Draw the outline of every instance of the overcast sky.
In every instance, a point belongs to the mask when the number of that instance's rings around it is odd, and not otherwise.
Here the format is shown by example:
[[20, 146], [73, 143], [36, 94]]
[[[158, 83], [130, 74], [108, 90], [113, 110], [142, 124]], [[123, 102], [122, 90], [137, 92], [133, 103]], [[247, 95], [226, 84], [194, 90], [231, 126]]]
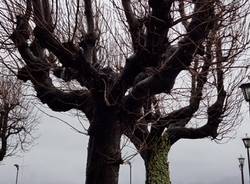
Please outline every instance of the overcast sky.
[[[4, 163], [4, 165], [0, 165], [0, 184], [15, 184], [15, 178], [16, 170], [13, 164], [20, 164], [20, 169], [19, 184], [83, 184], [85, 179], [86, 154], [87, 146], [87, 137], [74, 132], [67, 126], [55, 119], [47, 117], [43, 114], [38, 132], [40, 136], [37, 140], [37, 144], [28, 152], [21, 157], [7, 159]], [[183, 140], [176, 143], [172, 148], [169, 158], [171, 173], [171, 179], [173, 184], [235, 184], [240, 183], [240, 172], [237, 159], [241, 154], [246, 158], [246, 151], [241, 140], [247, 132], [250, 136], [250, 122], [248, 113], [246, 111], [244, 119], [235, 139], [226, 144], [217, 144], [209, 140]], [[133, 172], [133, 184], [137, 184], [144, 183], [145, 179], [143, 163], [139, 157], [132, 160]], [[120, 177], [120, 184], [129, 184], [129, 166], [121, 166]], [[245, 181], [247, 184], [248, 178], [248, 171], [246, 161], [245, 162]], [[72, 123], [72, 118], [67, 117], [61, 117]]]

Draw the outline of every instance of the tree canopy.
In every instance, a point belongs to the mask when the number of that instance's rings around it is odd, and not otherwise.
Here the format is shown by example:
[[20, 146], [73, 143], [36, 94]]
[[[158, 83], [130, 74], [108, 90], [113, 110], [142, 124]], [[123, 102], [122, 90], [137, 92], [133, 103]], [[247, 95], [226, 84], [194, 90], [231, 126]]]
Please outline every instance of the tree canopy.
[[31, 146], [35, 138], [33, 134], [37, 125], [36, 114], [32, 111], [31, 106], [29, 103], [29, 99], [25, 96], [26, 91], [25, 88], [20, 81], [17, 80], [14, 76], [2, 69], [0, 77], [0, 162], [4, 160], [7, 157], [17, 154], [21, 151], [27, 151]]
[[242, 59], [249, 46], [249, 2], [245, 0], [150, 0], [146, 1], [136, 0], [85, 1], [74, 0], [70, 1], [44, 0], [9, 1], [1, 0], [2, 7], [0, 13], [2, 54], [4, 65], [17, 75], [20, 80], [31, 82], [39, 100], [55, 111], [66, 111], [75, 109], [85, 114], [89, 122], [89, 139], [86, 180], [86, 184], [102, 183], [117, 184], [118, 180], [119, 165], [124, 163], [121, 153], [120, 142], [122, 134], [126, 136], [134, 145], [145, 162], [147, 179], [146, 184], [169, 183], [167, 160], [167, 155], [171, 145], [181, 139], [197, 139], [209, 137], [213, 139], [221, 139], [239, 123], [239, 114], [241, 98], [238, 94], [238, 86], [247, 74], [248, 64]]

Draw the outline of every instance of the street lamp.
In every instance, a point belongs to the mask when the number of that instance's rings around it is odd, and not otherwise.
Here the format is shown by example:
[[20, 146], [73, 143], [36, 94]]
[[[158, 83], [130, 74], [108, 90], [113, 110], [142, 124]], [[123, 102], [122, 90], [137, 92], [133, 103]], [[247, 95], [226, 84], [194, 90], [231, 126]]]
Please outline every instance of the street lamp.
[[244, 97], [247, 102], [250, 102], [250, 83], [244, 83], [240, 85], [240, 87], [242, 90]]
[[14, 164], [14, 166], [15, 166], [17, 170], [16, 175], [16, 184], [18, 184], [18, 179], [19, 169], [19, 165], [18, 164]]
[[250, 160], [249, 156], [250, 158], [249, 154], [250, 142], [250, 137], [246, 137], [242, 139], [243, 142], [245, 147], [247, 150], [248, 165], [249, 175], [249, 183], [250, 181]]
[[[244, 83], [239, 87], [241, 88], [245, 99], [249, 104], [249, 114], [250, 112], [250, 83]], [[250, 137], [245, 137], [247, 138], [243, 138], [242, 140], [246, 149], [247, 149], [248, 164], [249, 176], [249, 183], [250, 181], [250, 164], [249, 155], [250, 141]]]
[[129, 182], [131, 184], [132, 184], [132, 163], [130, 161], [126, 161], [125, 164], [128, 164], [130, 169]]
[[243, 169], [244, 163], [245, 157], [244, 159], [241, 155], [238, 159], [239, 161], [239, 165], [241, 173], [241, 178], [242, 184], [244, 184], [244, 174]]

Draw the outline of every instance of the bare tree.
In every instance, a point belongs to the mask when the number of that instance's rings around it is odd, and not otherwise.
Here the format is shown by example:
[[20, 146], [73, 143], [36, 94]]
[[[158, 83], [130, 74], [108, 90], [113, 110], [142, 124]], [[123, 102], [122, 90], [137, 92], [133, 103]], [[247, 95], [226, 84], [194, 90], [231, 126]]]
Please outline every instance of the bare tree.
[[34, 139], [31, 133], [35, 130], [35, 126], [37, 125], [36, 121], [35, 114], [32, 114], [32, 111], [30, 107], [29, 102], [24, 96], [25, 90], [24, 86], [13, 76], [7, 73], [2, 71], [0, 79], [0, 161], [3, 161], [5, 157], [11, 156], [20, 151], [27, 151], [31, 146]]
[[167, 161], [167, 157], [170, 147], [180, 139], [197, 139], [209, 137], [213, 139], [221, 139], [240, 122], [238, 117], [241, 101], [237, 93], [237, 87], [246, 73], [248, 67], [240, 59], [249, 46], [248, 24], [249, 4], [247, 0], [230, 0], [226, 1], [214, 0], [150, 0], [146, 1], [126, 0], [95, 1], [87, 0], [82, 1], [76, 0], [69, 1], [45, 0], [10, 1], [2, 0], [2, 8], [0, 12], [3, 54], [7, 58], [11, 58], [9, 62], [4, 62], [5, 66], [17, 73], [19, 79], [31, 82], [41, 102], [48, 105], [53, 111], [66, 111], [75, 109], [85, 114], [90, 124], [88, 129], [89, 139], [86, 178], [86, 184], [118, 184], [119, 165], [125, 162], [121, 155], [120, 141], [122, 135], [126, 135], [133, 144], [145, 162], [147, 184], [165, 184], [170, 183]]

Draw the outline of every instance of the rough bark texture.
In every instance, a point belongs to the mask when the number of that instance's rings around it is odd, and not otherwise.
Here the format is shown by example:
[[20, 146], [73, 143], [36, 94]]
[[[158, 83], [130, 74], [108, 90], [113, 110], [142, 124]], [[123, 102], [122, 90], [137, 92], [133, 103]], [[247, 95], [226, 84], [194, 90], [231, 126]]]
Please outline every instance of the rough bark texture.
[[169, 172], [168, 155], [169, 151], [171, 146], [168, 138], [166, 134], [158, 139], [153, 146], [148, 159], [146, 163], [146, 184], [171, 184]]
[[90, 135], [88, 147], [87, 171], [86, 174], [86, 183], [89, 184], [96, 184], [100, 183], [107, 184], [118, 184], [119, 171], [120, 163], [121, 165], [120, 144], [120, 130], [119, 125], [114, 125], [114, 126], [111, 130], [109, 129], [105, 134], [101, 133], [98, 135]]
[[88, 149], [87, 170], [86, 175], [86, 184], [101, 184], [99, 183], [107, 184], [118, 184], [119, 168], [121, 163], [122, 163], [120, 150], [121, 128], [120, 124], [117, 120], [116, 114], [115, 116], [114, 111], [109, 108], [100, 108], [101, 104], [97, 110], [89, 131], [90, 136], [89, 140]]
[[0, 139], [1, 143], [0, 152], [0, 161], [2, 161], [6, 155], [7, 149], [7, 139], [6, 135], [7, 137], [8, 119], [8, 111], [4, 111], [1, 109], [2, 111], [0, 113]]

